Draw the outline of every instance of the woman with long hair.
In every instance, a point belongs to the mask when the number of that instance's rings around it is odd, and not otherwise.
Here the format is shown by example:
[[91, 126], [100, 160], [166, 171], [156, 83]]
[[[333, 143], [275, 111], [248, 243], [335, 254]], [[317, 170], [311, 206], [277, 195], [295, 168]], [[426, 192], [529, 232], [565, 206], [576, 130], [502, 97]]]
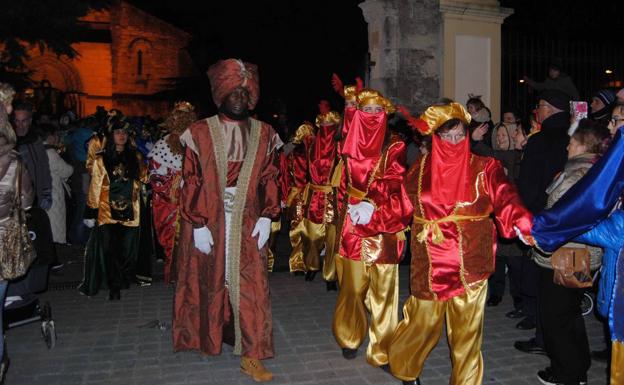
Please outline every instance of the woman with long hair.
[[91, 176], [84, 222], [87, 227], [94, 228], [88, 242], [85, 257], [85, 273], [83, 282], [79, 288], [80, 292], [89, 296], [96, 295], [102, 285], [109, 288], [109, 300], [117, 300], [121, 298], [120, 291], [136, 281], [135, 270], [138, 253], [140, 209], [140, 193], [141, 183], [147, 183], [147, 170], [140, 154], [129, 141], [129, 133], [130, 125], [124, 117], [117, 113], [109, 118], [106, 127], [106, 140], [104, 146], [95, 157], [91, 170]]

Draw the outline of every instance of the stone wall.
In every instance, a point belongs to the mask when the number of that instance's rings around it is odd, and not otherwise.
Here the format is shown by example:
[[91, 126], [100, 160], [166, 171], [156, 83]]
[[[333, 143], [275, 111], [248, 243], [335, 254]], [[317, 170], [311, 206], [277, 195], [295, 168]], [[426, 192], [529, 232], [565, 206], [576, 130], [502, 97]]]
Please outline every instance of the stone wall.
[[[191, 36], [167, 23], [125, 2], [121, 2], [120, 6], [114, 10], [111, 20], [113, 80], [113, 94], [141, 94], [146, 95], [153, 94], [166, 89], [169, 84], [167, 79], [179, 77], [191, 73], [190, 60], [185, 50]], [[139, 55], [141, 63], [139, 66]]]
[[369, 49], [371, 57], [371, 65], [369, 85], [381, 91], [395, 102], [405, 106], [413, 112], [422, 111], [426, 106], [440, 98], [442, 52], [441, 45], [441, 17], [439, 9], [439, 0], [368, 0], [360, 5], [369, 29]]

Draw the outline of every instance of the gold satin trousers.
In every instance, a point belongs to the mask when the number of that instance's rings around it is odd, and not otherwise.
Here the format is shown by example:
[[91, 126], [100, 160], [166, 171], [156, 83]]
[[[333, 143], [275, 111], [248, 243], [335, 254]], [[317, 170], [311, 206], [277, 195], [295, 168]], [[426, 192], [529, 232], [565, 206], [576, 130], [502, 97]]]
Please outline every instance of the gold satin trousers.
[[398, 326], [393, 336], [389, 349], [389, 358], [390, 370], [395, 377], [405, 381], [415, 380], [421, 373], [426, 359], [440, 339], [444, 323], [446, 319], [448, 341], [451, 354], [452, 370], [450, 385], [478, 385], [482, 383], [483, 371], [483, 360], [481, 352], [485, 302], [487, 293], [487, 279], [476, 283], [464, 294], [445, 301], [425, 300], [410, 296], [406, 302], [403, 309], [404, 318]]
[[620, 385], [624, 384], [624, 343], [617, 341], [612, 341], [611, 371], [610, 374], [610, 385]]
[[[363, 262], [351, 260], [337, 255], [336, 260], [336, 270], [340, 289], [336, 304], [333, 322], [333, 332], [338, 345], [342, 348], [357, 349], [362, 343], [368, 330], [369, 342], [366, 353], [368, 362], [374, 366], [380, 366], [388, 363], [388, 347], [398, 322], [399, 285], [398, 270], [398, 264], [375, 264], [368, 266]], [[367, 320], [367, 312], [370, 313], [370, 327]]]
[[291, 273], [300, 271], [305, 272], [304, 256], [302, 238], [302, 234], [304, 227], [303, 221], [291, 221], [291, 226], [289, 236], [292, 248], [291, 254], [289, 260], [289, 268]]
[[335, 264], [335, 254], [336, 226], [332, 224], [317, 224], [305, 218], [302, 220], [301, 239], [303, 258], [306, 271], [319, 271], [321, 267], [321, 254], [324, 249], [325, 253], [323, 261], [323, 278], [327, 281], [336, 281]]
[[281, 229], [281, 224], [280, 220], [271, 222], [271, 231], [270, 236], [268, 241], [267, 256], [267, 264], [268, 272], [273, 272], [273, 269], [275, 260], [275, 256], [273, 250], [277, 236]]

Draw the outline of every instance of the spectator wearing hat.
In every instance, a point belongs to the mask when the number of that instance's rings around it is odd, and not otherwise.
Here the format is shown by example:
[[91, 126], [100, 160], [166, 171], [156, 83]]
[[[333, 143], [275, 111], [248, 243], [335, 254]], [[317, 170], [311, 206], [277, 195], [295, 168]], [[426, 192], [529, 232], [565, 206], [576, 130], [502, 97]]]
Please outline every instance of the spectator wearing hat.
[[571, 100], [579, 100], [580, 98], [579, 93], [570, 76], [561, 71], [560, 59], [553, 59], [548, 67], [548, 77], [542, 82], [538, 82], [524, 75], [524, 79], [527, 85], [538, 91], [554, 90], [558, 90], [568, 95]]
[[597, 92], [592, 96], [592, 100], [590, 105], [591, 109], [591, 113], [590, 116], [592, 120], [605, 126], [609, 125], [609, 121], [611, 118], [611, 113], [615, 104], [616, 100], [616, 94], [612, 90], [604, 89]]
[[[562, 171], [567, 159], [567, 147], [569, 140], [567, 133], [569, 125], [569, 105], [570, 97], [562, 91], [556, 90], [548, 90], [539, 95], [536, 107], [538, 121], [541, 125], [541, 130], [537, 133], [530, 136], [524, 150], [523, 158], [520, 167], [518, 182], [519, 193], [526, 206], [534, 215], [546, 207], [547, 200], [546, 189], [557, 174]], [[540, 324], [536, 325], [537, 313], [537, 293], [539, 270], [537, 266], [533, 261], [523, 258], [521, 290], [523, 307], [523, 312], [526, 317], [516, 327], [520, 329], [531, 329], [537, 327], [535, 338], [525, 341], [518, 341], [513, 345], [519, 350], [529, 353], [544, 354], [543, 343]]]

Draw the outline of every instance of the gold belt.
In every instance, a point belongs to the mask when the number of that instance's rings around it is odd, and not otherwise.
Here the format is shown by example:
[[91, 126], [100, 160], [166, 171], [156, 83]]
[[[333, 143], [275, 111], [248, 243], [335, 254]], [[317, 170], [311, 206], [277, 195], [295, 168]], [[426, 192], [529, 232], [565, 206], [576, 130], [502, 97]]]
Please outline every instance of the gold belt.
[[347, 194], [350, 196], [361, 200], [365, 198], [367, 194], [366, 192], [359, 190], [350, 185], [348, 185], [347, 188]]
[[311, 190], [318, 192], [329, 193], [333, 192], [333, 187], [330, 185], [318, 185], [309, 183], [308, 185]]
[[438, 223], [467, 221], [477, 221], [489, 218], [489, 215], [477, 215], [473, 216], [469, 215], [457, 215], [453, 214], [445, 217], [433, 220], [428, 220], [420, 217], [414, 216], [414, 223], [418, 223], [423, 225], [423, 230], [417, 234], [417, 240], [422, 243], [426, 241], [429, 233], [432, 233], [432, 242], [435, 244], [441, 244], [445, 239]]

